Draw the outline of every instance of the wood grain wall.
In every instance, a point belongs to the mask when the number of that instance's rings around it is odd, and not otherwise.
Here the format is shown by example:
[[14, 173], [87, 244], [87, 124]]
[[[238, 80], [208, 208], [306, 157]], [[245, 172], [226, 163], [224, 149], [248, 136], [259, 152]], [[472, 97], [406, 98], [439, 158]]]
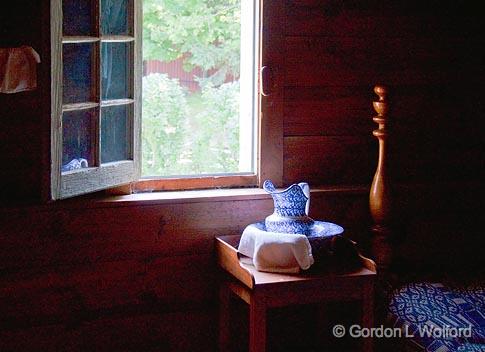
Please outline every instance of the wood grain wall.
[[[273, 203], [270, 197], [263, 195], [248, 201], [203, 201], [145, 205], [107, 203], [89, 207], [84, 203], [61, 202], [56, 206], [27, 207], [1, 211], [0, 259], [0, 351], [56, 350], [205, 351], [214, 351], [217, 338], [217, 297], [218, 277], [213, 250], [214, 235], [240, 234], [245, 226], [261, 219], [272, 212]], [[366, 199], [361, 192], [346, 194], [319, 192], [312, 199], [312, 216], [343, 224], [349, 233], [365, 233], [367, 225]]]
[[12, 94], [0, 94], [0, 165], [0, 182], [2, 186], [0, 192], [0, 203], [15, 199], [24, 200], [40, 200], [43, 181], [42, 171], [44, 156], [42, 150], [47, 129], [43, 127], [46, 122], [43, 112], [42, 98], [50, 83], [44, 79], [49, 66], [49, 59], [45, 57], [43, 41], [46, 34], [41, 30], [43, 6], [40, 2], [33, 2], [24, 0], [2, 3], [0, 13], [0, 48], [17, 47], [24, 45], [32, 46], [41, 56], [42, 62], [39, 66], [39, 89], [35, 91]]
[[369, 183], [375, 169], [376, 144], [369, 133], [374, 127], [370, 117], [374, 115], [370, 102], [374, 99], [372, 88], [377, 82], [391, 87], [391, 122], [397, 138], [391, 139], [394, 155], [392, 159], [394, 178], [402, 182], [438, 182], [477, 179], [483, 175], [483, 131], [476, 128], [484, 115], [483, 97], [484, 89], [484, 39], [480, 34], [482, 26], [477, 11], [469, 2], [366, 1], [286, 0], [286, 40], [285, 101], [284, 110], [285, 154], [284, 177], [286, 184], [307, 178], [314, 184]]
[[[216, 293], [218, 276], [212, 252], [213, 237], [220, 234], [237, 234], [248, 224], [262, 218], [271, 212], [272, 202], [267, 196], [248, 201], [180, 202], [143, 205], [62, 201], [45, 205], [21, 206], [8, 205], [21, 200], [38, 203], [48, 174], [48, 140], [36, 132], [48, 130], [48, 108], [39, 105], [48, 86], [48, 59], [43, 55], [41, 91], [11, 96], [0, 96], [0, 124], [1, 198], [6, 204], [0, 211], [0, 351], [56, 350], [211, 351], [215, 350], [217, 306]], [[396, 180], [411, 184], [435, 184], [435, 188], [422, 187], [420, 192], [405, 191], [401, 193], [402, 216], [417, 236], [402, 252], [418, 257], [424, 248], [430, 248], [430, 234], [419, 225], [425, 220], [446, 227], [444, 220], [459, 217], [480, 204], [473, 188], [459, 198], [462, 188], [456, 186], [454, 192], [441, 192], [440, 184], [460, 184], [483, 180], [483, 131], [478, 127], [483, 115], [483, 44], [480, 11], [452, 1], [428, 1], [426, 6], [416, 1], [384, 1], [280, 0], [285, 8], [285, 38], [284, 160], [284, 183], [306, 180], [313, 185], [369, 184], [375, 167], [376, 143], [371, 136], [373, 87], [377, 82], [391, 85], [395, 135], [393, 169]], [[312, 217], [342, 224], [350, 236], [366, 247], [368, 221], [367, 196], [365, 192], [316, 192], [312, 197]], [[45, 39], [38, 2], [17, 1], [6, 21], [1, 20], [1, 39], [41, 46]], [[461, 219], [467, 224], [474, 219], [470, 216]]]

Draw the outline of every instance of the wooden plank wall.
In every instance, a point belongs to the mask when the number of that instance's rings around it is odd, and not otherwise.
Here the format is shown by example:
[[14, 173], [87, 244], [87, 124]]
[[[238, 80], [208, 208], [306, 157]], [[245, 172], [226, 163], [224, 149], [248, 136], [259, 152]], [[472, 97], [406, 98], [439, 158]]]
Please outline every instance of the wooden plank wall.
[[[2, 186], [0, 192], [0, 202], [12, 199], [40, 199], [43, 175], [42, 168], [43, 157], [41, 151], [43, 140], [42, 127], [44, 120], [41, 107], [42, 95], [46, 83], [39, 79], [39, 90], [14, 94], [0, 94], [0, 165], [0, 182]], [[0, 48], [17, 47], [24, 45], [32, 46], [41, 56], [42, 63], [38, 65], [40, 78], [49, 65], [49, 61], [43, 54], [41, 22], [41, 2], [33, 2], [26, 0], [20, 0], [6, 4], [2, 4], [0, 12]]]
[[[213, 251], [214, 236], [228, 234], [240, 234], [246, 225], [259, 220], [272, 212], [273, 202], [269, 196], [264, 195], [250, 201], [208, 201], [146, 205], [122, 205], [106, 204], [88, 208], [86, 204], [62, 202], [56, 206], [18, 208], [1, 212], [0, 225], [0, 351], [58, 350], [203, 351], [214, 351], [217, 338], [217, 282], [218, 278]], [[363, 233], [368, 225], [365, 193], [348, 194], [345, 198], [339, 194], [316, 193], [312, 200], [312, 216], [340, 223], [351, 233]]]
[[[372, 87], [379, 82], [393, 86], [395, 106], [393, 113], [397, 137], [394, 147], [396, 179], [410, 183], [460, 182], [481, 180], [483, 158], [479, 152], [483, 138], [478, 122], [483, 118], [483, 44], [480, 11], [445, 1], [413, 2], [305, 0], [280, 0], [285, 9], [286, 53], [284, 115], [284, 183], [306, 180], [312, 185], [369, 184], [375, 167], [376, 144], [370, 134], [373, 127], [371, 102], [374, 98]], [[0, 351], [56, 350], [211, 351], [215, 349], [217, 308], [216, 291], [218, 275], [212, 254], [213, 237], [219, 234], [237, 234], [248, 224], [260, 219], [271, 212], [272, 204], [268, 196], [248, 201], [234, 201], [124, 205], [59, 202], [43, 206], [5, 207], [0, 210]], [[2, 199], [38, 200], [41, 192], [42, 159], [47, 143], [34, 132], [46, 129], [37, 93], [1, 98], [0, 144]], [[364, 247], [368, 229], [367, 193], [316, 193], [312, 199], [312, 217], [340, 223]], [[461, 213], [456, 211], [459, 188], [436, 203], [436, 194], [404, 192], [402, 218], [429, 215], [451, 219], [480, 204], [470, 201], [473, 189], [460, 200]], [[40, 45], [38, 7], [31, 2], [20, 1], [24, 16], [15, 21], [28, 26], [13, 26], [16, 36]], [[427, 233], [419, 232], [418, 240], [403, 250], [410, 255], [427, 247]], [[48, 71], [44, 66], [42, 84], [48, 86]], [[9, 114], [4, 112], [18, 106], [22, 107]], [[409, 220], [409, 228], [420, 228]]]
[[[427, 1], [425, 5], [418, 1], [384, 1], [280, 0], [285, 7], [286, 20], [281, 23], [286, 34], [284, 69], [277, 71], [285, 74], [284, 111], [284, 183], [288, 184], [304, 179], [315, 185], [370, 183], [375, 166], [376, 142], [369, 133], [373, 130], [371, 102], [375, 97], [371, 90], [377, 82], [392, 86], [394, 110], [391, 115], [398, 138], [393, 142], [395, 178], [402, 182], [450, 182], [483, 176], [482, 133], [479, 127], [485, 108], [481, 102], [484, 91], [483, 78], [484, 72], [483, 57], [485, 48], [479, 11], [472, 3]], [[38, 199], [48, 184], [49, 140], [34, 131], [44, 131], [48, 123], [49, 109], [45, 105], [40, 109], [31, 109], [40, 104], [42, 94], [48, 93], [48, 52], [42, 54], [40, 91], [12, 96], [0, 95], [0, 135], [2, 139], [0, 156], [3, 167], [0, 173], [1, 184], [8, 185], [0, 191], [0, 199]], [[41, 31], [40, 6], [22, 0], [2, 11], [2, 46], [31, 44], [40, 52], [47, 33]]]
[[[247, 224], [260, 220], [272, 212], [273, 204], [269, 196], [261, 195], [250, 200], [200, 201], [142, 204], [138, 203], [94, 203], [83, 201], [60, 201], [53, 205], [4, 209], [0, 213], [0, 351], [7, 351], [114, 351], [215, 351], [217, 338], [217, 289], [219, 277], [213, 251], [214, 236], [240, 233]], [[467, 242], [463, 231], [475, 215], [462, 216], [470, 206], [479, 212], [479, 199], [470, 204], [475, 189], [457, 189], [436, 196], [436, 191], [424, 188], [418, 192], [403, 190], [399, 197], [401, 201], [401, 216], [407, 220], [407, 227], [416, 230], [402, 250], [411, 258], [417, 258], [411, 264], [420, 271], [430, 261], [443, 260], [440, 269], [456, 267], [460, 249], [470, 248], [477, 235]], [[349, 237], [355, 239], [364, 251], [368, 235], [369, 221], [367, 205], [367, 192], [318, 192], [312, 192], [311, 217], [341, 224]], [[451, 228], [442, 221], [443, 217], [457, 219]], [[440, 237], [443, 228], [447, 228], [445, 243]]]
[[391, 112], [390, 117], [396, 138], [389, 141], [393, 146], [394, 179], [403, 182], [437, 182], [478, 179], [476, 172], [480, 170], [483, 177], [483, 132], [476, 129], [484, 115], [484, 107], [481, 103], [484, 90], [484, 40], [480, 33], [483, 26], [476, 10], [470, 2], [434, 1], [342, 1], [319, 0], [287, 0], [286, 45], [286, 66], [284, 121], [284, 180], [288, 184], [305, 178], [315, 184], [369, 183], [375, 169], [376, 144], [369, 133], [376, 127], [370, 118], [375, 115], [370, 102], [376, 97], [371, 91], [377, 82], [391, 87]]

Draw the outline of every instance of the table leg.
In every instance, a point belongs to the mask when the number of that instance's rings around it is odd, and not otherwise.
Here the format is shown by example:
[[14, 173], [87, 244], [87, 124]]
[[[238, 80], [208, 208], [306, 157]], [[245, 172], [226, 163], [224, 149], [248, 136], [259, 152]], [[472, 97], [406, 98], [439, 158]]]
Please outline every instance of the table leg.
[[[362, 307], [362, 328], [372, 328], [374, 323], [374, 286], [373, 282], [369, 282], [364, 284], [363, 290]], [[373, 352], [373, 339], [370, 337], [367, 338], [364, 338], [363, 343], [363, 352]]]
[[263, 297], [256, 294], [258, 293], [253, 293], [251, 297], [250, 305], [249, 309], [250, 311], [249, 328], [249, 352], [266, 352], [266, 340], [267, 320], [266, 322], [267, 308]]
[[220, 287], [219, 294], [219, 351], [222, 352], [230, 351], [230, 319], [231, 297], [231, 291], [226, 283], [222, 283]]

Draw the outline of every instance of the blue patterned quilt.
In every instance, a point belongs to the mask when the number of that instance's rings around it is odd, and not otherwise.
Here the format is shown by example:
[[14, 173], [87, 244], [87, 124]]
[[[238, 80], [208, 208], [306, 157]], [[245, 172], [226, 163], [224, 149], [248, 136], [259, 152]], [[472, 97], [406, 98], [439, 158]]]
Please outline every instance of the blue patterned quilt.
[[402, 336], [407, 336], [414, 345], [420, 350], [430, 352], [455, 352], [476, 351], [485, 352], [485, 285], [480, 285], [456, 288], [447, 286], [440, 283], [410, 283], [393, 292], [389, 306], [389, 323], [402, 331]]

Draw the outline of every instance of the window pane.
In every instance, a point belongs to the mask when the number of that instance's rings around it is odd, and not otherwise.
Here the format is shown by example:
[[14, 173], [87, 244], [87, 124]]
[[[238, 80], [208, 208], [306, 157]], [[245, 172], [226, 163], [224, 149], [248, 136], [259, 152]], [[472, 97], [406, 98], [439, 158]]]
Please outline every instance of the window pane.
[[131, 97], [130, 87], [131, 77], [131, 58], [132, 52], [130, 43], [102, 43], [101, 71], [102, 79], [102, 100], [122, 99]]
[[132, 105], [122, 105], [120, 106], [111, 106], [102, 108], [101, 123], [101, 163], [105, 163], [130, 159], [130, 129], [129, 118], [133, 113]]
[[129, 27], [132, 27], [128, 24], [129, 18], [128, 14], [129, 6], [129, 0], [101, 0], [101, 27], [103, 35], [127, 35], [131, 32]]
[[94, 55], [94, 48], [97, 47], [93, 44], [90, 43], [86, 44], [67, 44], [63, 45], [63, 103], [66, 104], [92, 101], [94, 100], [93, 93], [94, 81], [93, 83]]
[[88, 109], [86, 110], [65, 112], [63, 115], [62, 126], [63, 151], [62, 158], [62, 171], [69, 171], [80, 168], [94, 166], [93, 139], [93, 135], [95, 118], [97, 113], [97, 109]]
[[227, 0], [176, 1], [153, 0], [144, 2], [143, 37], [144, 70], [142, 104], [142, 176], [169, 176], [232, 173], [249, 173], [254, 171], [255, 99], [255, 82], [254, 77], [256, 57], [255, 1]]
[[93, 34], [93, 26], [94, 20], [91, 0], [63, 0], [63, 32], [64, 36], [78, 36], [83, 35], [87, 36]]

